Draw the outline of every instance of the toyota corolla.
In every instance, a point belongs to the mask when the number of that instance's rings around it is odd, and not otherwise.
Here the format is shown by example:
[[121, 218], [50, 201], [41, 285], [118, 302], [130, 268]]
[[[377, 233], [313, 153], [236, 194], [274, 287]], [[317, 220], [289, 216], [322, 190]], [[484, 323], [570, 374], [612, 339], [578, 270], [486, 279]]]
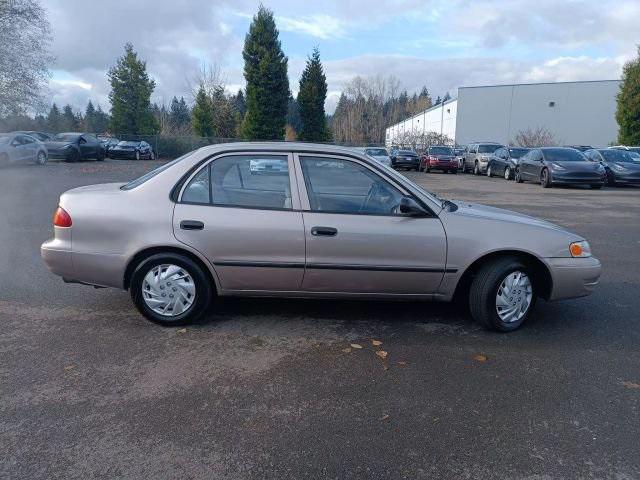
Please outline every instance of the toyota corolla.
[[[473, 318], [489, 329], [508, 332], [519, 327], [529, 317], [538, 296], [550, 301], [589, 295], [597, 284], [602, 269], [585, 239], [549, 222], [501, 209], [439, 198], [367, 156], [345, 148], [323, 145], [284, 143], [236, 143], [205, 147], [164, 165], [131, 182], [84, 186], [63, 193], [54, 216], [54, 237], [41, 246], [41, 255], [51, 271], [69, 282], [129, 290], [134, 304], [146, 318], [168, 327], [192, 322], [209, 310], [218, 296], [253, 296], [406, 299], [468, 302]], [[277, 167], [278, 175], [254, 175], [255, 165], [265, 163]]]

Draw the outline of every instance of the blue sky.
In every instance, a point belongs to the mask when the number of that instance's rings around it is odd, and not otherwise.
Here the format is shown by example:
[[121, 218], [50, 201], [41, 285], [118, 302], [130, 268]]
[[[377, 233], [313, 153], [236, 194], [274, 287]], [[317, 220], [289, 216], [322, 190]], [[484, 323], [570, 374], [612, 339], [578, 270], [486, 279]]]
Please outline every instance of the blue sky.
[[[399, 0], [320, 2], [311, 3], [287, 0], [263, 2], [274, 11], [284, 50], [288, 56], [291, 89], [296, 93], [299, 76], [307, 56], [314, 46], [319, 46], [329, 83], [328, 110], [332, 111], [340, 93], [354, 76], [394, 75], [410, 93], [426, 85], [435, 97], [448, 92], [455, 96], [457, 87], [467, 85], [546, 81], [591, 80], [618, 78], [625, 61], [635, 55], [640, 36], [637, 20], [640, 16], [640, 0]], [[189, 84], [203, 64], [219, 66], [230, 92], [244, 86], [241, 54], [244, 37], [259, 2], [240, 0], [176, 0], [172, 2], [116, 0], [89, 3], [81, 0], [47, 0], [54, 39], [53, 49], [57, 59], [50, 85], [49, 100], [81, 107], [90, 99], [109, 109], [106, 72], [120, 54], [124, 43], [130, 40], [148, 64], [148, 69], [157, 83], [154, 100], [168, 102], [173, 95], [191, 97]], [[75, 21], [79, 11], [85, 14], [82, 22]]]

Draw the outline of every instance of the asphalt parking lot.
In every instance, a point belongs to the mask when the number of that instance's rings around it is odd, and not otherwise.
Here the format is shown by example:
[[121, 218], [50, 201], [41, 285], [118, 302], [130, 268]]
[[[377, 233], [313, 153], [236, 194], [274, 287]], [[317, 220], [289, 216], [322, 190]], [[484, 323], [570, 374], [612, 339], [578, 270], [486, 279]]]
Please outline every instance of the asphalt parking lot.
[[[600, 286], [592, 297], [553, 304], [538, 302], [533, 317], [521, 330], [507, 335], [486, 332], [471, 322], [462, 306], [422, 303], [236, 299], [222, 301], [206, 321], [185, 329], [163, 329], [146, 321], [134, 311], [127, 292], [65, 284], [46, 270], [39, 256], [39, 245], [52, 234], [51, 216], [61, 192], [80, 185], [132, 179], [160, 163], [111, 161], [76, 164], [20, 165], [0, 170], [0, 386], [0, 477], [37, 479], [140, 478], [214, 478], [218, 479], [285, 478], [499, 478], [503, 479], [592, 478], [632, 479], [640, 477], [640, 227], [640, 189], [554, 189], [468, 175], [410, 173], [406, 174], [441, 196], [493, 205], [539, 216], [572, 229], [587, 238], [605, 267]], [[378, 349], [388, 352], [386, 360], [375, 354]]]

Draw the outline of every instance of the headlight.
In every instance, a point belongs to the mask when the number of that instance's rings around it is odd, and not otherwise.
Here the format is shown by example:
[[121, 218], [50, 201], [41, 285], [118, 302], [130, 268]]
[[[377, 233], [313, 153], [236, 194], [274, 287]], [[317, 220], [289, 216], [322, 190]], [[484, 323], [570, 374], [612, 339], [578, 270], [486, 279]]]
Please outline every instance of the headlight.
[[586, 241], [581, 241], [579, 242], [575, 242], [570, 244], [569, 249], [571, 256], [575, 258], [580, 258], [591, 257], [591, 251], [589, 243]]
[[551, 163], [550, 165], [553, 170], [557, 170], [560, 171], [567, 170], [564, 167], [556, 163]]
[[610, 166], [616, 170], [619, 171], [625, 171], [626, 169], [625, 167], [619, 164], [615, 163], [614, 163]]

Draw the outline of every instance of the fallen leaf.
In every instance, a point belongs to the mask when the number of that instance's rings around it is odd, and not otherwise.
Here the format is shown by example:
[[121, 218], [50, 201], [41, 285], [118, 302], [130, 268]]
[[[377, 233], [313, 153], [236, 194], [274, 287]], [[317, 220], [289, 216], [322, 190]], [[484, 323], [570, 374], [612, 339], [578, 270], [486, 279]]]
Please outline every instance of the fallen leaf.
[[378, 419], [381, 421], [383, 421], [388, 419], [391, 417], [387, 414], [384, 414], [383, 416]]
[[387, 352], [383, 350], [380, 350], [375, 352], [377, 356], [378, 356], [383, 359], [386, 359], [387, 355], [388, 357], [388, 352]]
[[187, 329], [186, 331], [186, 328], [181, 328], [183, 329], [179, 329], [175, 332], [180, 333], [186, 333]]
[[68, 365], [64, 367], [64, 370], [67, 371], [74, 369], [76, 367], [73, 365]]
[[479, 354], [474, 356], [473, 359], [479, 362], [485, 362], [487, 361], [487, 357], [484, 355]]
[[349, 353], [353, 350], [349, 347], [342, 349], [342, 352], [345, 353]]
[[640, 383], [637, 383], [629, 381], [623, 381], [622, 384], [624, 386], [627, 388], [632, 389], [640, 389]]
[[351, 347], [355, 349], [362, 349], [363, 347], [359, 344], [352, 343], [351, 345], [350, 343], [350, 347]]
[[371, 341], [373, 346], [378, 346], [382, 345], [382, 342], [378, 340], [373, 340]]
[[405, 361], [399, 361], [396, 363], [400, 366], [406, 366], [407, 364], [407, 362]]

